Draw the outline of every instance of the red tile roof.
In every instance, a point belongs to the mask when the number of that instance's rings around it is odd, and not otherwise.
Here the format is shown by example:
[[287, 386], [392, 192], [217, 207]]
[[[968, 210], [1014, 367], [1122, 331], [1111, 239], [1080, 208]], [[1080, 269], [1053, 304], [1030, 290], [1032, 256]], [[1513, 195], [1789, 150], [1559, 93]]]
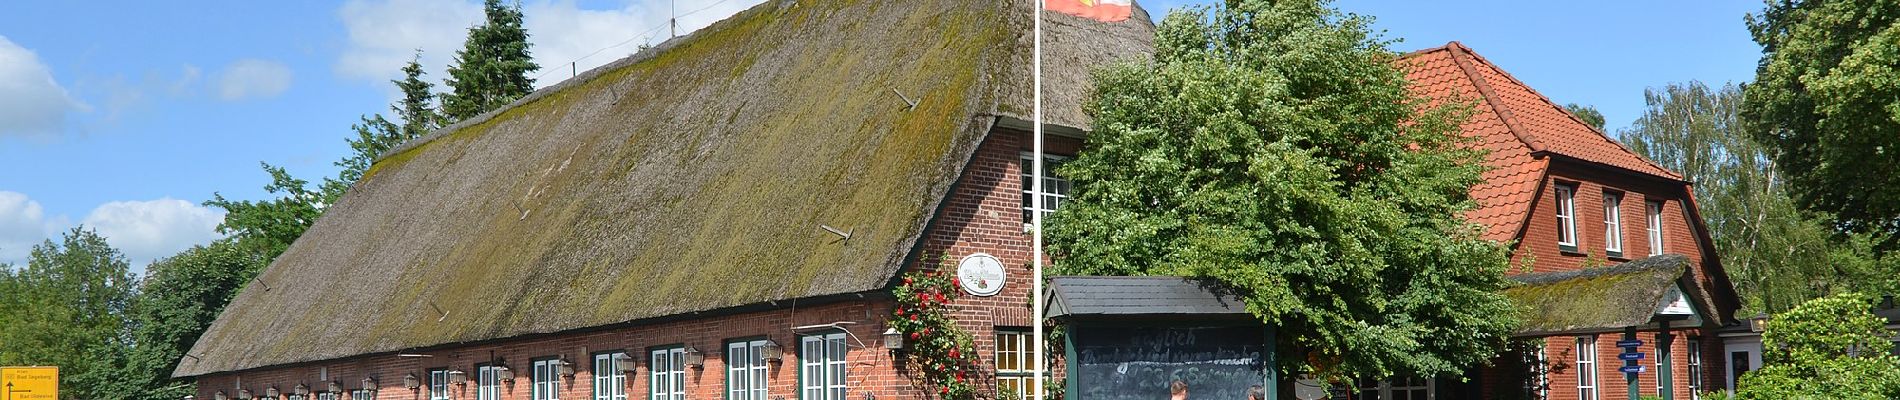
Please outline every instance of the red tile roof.
[[1468, 219], [1485, 227], [1485, 239], [1508, 241], [1518, 237], [1550, 164], [1549, 154], [1553, 154], [1637, 173], [1678, 180], [1682, 177], [1650, 161], [1615, 141], [1458, 42], [1454, 41], [1443, 46], [1406, 54], [1401, 60], [1416, 93], [1440, 101], [1457, 99], [1478, 101], [1476, 113], [1463, 125], [1464, 134], [1477, 139], [1477, 146], [1489, 151], [1484, 162], [1492, 168], [1483, 175], [1484, 181], [1471, 190], [1478, 207], [1467, 214]]

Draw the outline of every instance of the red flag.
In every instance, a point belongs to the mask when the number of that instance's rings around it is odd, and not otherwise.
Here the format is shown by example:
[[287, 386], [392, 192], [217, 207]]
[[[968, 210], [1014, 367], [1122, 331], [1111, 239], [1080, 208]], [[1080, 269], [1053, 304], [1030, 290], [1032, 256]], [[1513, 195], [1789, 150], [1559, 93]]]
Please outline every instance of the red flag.
[[1045, 7], [1050, 10], [1105, 22], [1117, 22], [1129, 19], [1132, 13], [1132, 0], [1044, 0]]

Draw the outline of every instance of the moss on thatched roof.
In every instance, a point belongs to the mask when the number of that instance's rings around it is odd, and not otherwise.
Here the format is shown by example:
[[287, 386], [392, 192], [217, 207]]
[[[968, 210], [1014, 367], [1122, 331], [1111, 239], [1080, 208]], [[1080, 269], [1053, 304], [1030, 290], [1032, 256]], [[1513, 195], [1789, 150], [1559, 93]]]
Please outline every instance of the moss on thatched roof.
[[[503, 109], [456, 124], [386, 156], [260, 277], [271, 289], [256, 284], [237, 295], [173, 373], [189, 376], [605, 326], [687, 313], [884, 289], [910, 255], [938, 207], [997, 116], [1028, 116], [1030, 2], [1006, 0], [772, 0], [702, 30], [542, 90]], [[1072, 17], [1051, 14], [1045, 69], [1051, 83], [1049, 122], [1085, 129], [1079, 98], [1089, 68], [1116, 59], [1146, 57], [1153, 28], [1143, 12], [1136, 19], [1116, 24], [1080, 23]], [[822, 224], [854, 232], [848, 241], [821, 229]]]
[[[1660, 303], [1671, 290], [1679, 288], [1691, 261], [1683, 255], [1666, 254], [1611, 266], [1559, 272], [1523, 274], [1509, 277], [1520, 284], [1504, 290], [1503, 294], [1525, 307], [1525, 324], [1519, 332], [1519, 336], [1543, 336], [1576, 333], [1620, 332], [1626, 327], [1643, 327], [1654, 322]], [[1705, 310], [1706, 300], [1697, 298], [1690, 301]], [[1693, 294], [1691, 290], [1684, 290], [1684, 294]]]

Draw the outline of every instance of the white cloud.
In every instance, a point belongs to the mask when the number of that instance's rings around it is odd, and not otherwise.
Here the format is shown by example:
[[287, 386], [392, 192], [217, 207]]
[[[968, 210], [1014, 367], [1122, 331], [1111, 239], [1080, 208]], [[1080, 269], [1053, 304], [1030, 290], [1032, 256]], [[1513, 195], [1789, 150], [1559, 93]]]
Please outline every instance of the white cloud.
[[[547, 86], [571, 77], [571, 70], [584, 71], [630, 55], [642, 44], [656, 44], [668, 38], [668, 17], [674, 13], [687, 14], [680, 17], [678, 34], [683, 35], [757, 4], [763, 0], [679, 0], [672, 4], [667, 0], [626, 1], [617, 7], [586, 9], [572, 0], [538, 0], [523, 3], [524, 25], [530, 34], [531, 52], [542, 70], [532, 74], [539, 77], [536, 86]], [[430, 78], [440, 81], [455, 52], [461, 49], [468, 28], [481, 22], [483, 15], [479, 2], [467, 0], [351, 0], [338, 12], [349, 32], [349, 41], [336, 66], [340, 74], [381, 85], [400, 76], [399, 68], [421, 50], [421, 60]]]
[[8, 191], [0, 191], [0, 264], [8, 264], [23, 265], [32, 246], [38, 244], [48, 236], [49, 225], [41, 205], [24, 194]]
[[[267, 98], [279, 95], [290, 87], [292, 79], [292, 72], [287, 66], [273, 61], [257, 59], [243, 59], [235, 62], [220, 72], [216, 84], [219, 97], [224, 100], [232, 101], [256, 98]], [[195, 73], [195, 68], [186, 70], [187, 76]]]
[[55, 81], [48, 67], [40, 61], [35, 53], [12, 42], [0, 35], [0, 134], [37, 135], [59, 132], [66, 121], [66, 117], [69, 112], [86, 110], [87, 106], [77, 101]]
[[113, 246], [123, 252], [138, 270], [157, 259], [175, 254], [196, 245], [207, 243], [222, 237], [214, 230], [223, 217], [222, 213], [182, 200], [167, 198], [148, 201], [116, 201], [100, 205], [81, 221], [82, 226], [95, 230]]

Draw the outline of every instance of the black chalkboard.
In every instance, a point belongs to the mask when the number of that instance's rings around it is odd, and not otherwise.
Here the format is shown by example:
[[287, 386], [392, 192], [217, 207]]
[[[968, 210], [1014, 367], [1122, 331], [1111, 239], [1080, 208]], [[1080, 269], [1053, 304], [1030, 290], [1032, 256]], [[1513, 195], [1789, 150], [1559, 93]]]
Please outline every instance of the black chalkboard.
[[1245, 400], [1248, 387], [1263, 384], [1264, 327], [1252, 326], [1220, 327], [1098, 327], [1076, 326], [1070, 332], [1075, 357], [1072, 372], [1075, 385], [1072, 398], [1083, 400], [1164, 400], [1169, 398], [1169, 384], [1177, 378], [1187, 382], [1190, 399]]

